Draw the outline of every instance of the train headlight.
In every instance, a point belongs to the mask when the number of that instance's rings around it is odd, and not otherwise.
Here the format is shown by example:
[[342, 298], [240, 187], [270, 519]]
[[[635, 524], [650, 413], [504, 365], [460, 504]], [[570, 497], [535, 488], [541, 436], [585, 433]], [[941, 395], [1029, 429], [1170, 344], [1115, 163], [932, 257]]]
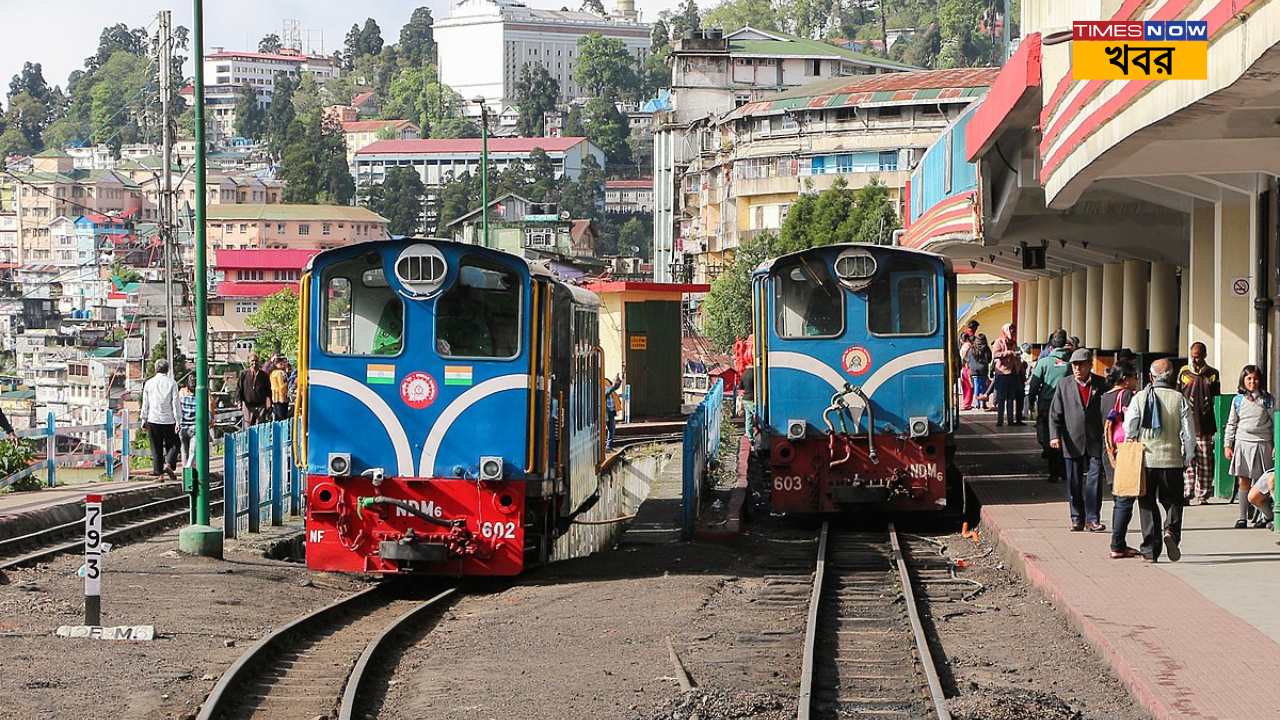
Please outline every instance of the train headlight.
[[480, 479], [488, 481], [495, 480], [501, 480], [503, 476], [503, 469], [504, 465], [503, 458], [496, 456], [485, 456], [480, 458], [479, 469]]
[[807, 422], [803, 419], [789, 419], [787, 423], [787, 438], [790, 440], [800, 440], [805, 438], [807, 429]]
[[919, 438], [929, 436], [930, 425], [927, 417], [911, 417], [909, 421], [909, 433], [912, 438]]
[[329, 454], [327, 467], [329, 476], [346, 476], [350, 474], [352, 466], [351, 457], [350, 453], [342, 453], [336, 452]]

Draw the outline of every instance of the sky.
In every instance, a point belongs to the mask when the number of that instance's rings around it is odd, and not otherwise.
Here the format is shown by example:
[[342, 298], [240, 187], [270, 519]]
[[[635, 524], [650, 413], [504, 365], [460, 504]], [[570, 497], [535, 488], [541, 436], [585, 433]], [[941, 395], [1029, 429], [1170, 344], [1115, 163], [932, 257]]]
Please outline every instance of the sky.
[[[6, 27], [5, 41], [0, 44], [0, 88], [7, 93], [8, 79], [21, 71], [24, 62], [40, 62], [47, 84], [65, 86], [68, 73], [82, 68], [84, 59], [95, 52], [102, 28], [122, 22], [133, 28], [146, 27], [154, 31], [156, 14], [163, 9], [171, 9], [174, 26], [192, 27], [193, 3], [155, 0], [0, 0]], [[414, 8], [427, 5], [436, 19], [447, 17], [452, 0], [276, 0], [204, 0], [206, 47], [220, 45], [233, 50], [256, 49], [258, 40], [270, 33], [281, 34], [284, 18], [299, 20], [304, 42], [310, 29], [315, 50], [319, 51], [322, 33], [324, 54], [340, 49], [350, 26], [371, 17], [380, 25], [385, 43], [397, 42], [400, 27], [408, 20]], [[656, 19], [659, 10], [676, 7], [678, 0], [638, 0], [637, 5], [645, 20]], [[530, 6], [556, 9], [573, 4], [576, 0], [525, 0]], [[614, 0], [605, 0], [605, 6], [611, 8]]]

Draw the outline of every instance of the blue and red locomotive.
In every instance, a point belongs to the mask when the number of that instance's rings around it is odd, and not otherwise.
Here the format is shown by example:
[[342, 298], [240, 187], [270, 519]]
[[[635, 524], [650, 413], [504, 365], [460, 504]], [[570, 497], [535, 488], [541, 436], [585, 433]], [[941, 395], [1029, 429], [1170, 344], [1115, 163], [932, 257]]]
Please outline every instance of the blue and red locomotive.
[[512, 575], [549, 557], [552, 541], [597, 491], [597, 467], [602, 457], [602, 358], [598, 338], [599, 299], [591, 293], [559, 282], [548, 271], [511, 254], [442, 240], [406, 239], [364, 243], [325, 251], [314, 258], [302, 278], [299, 392], [294, 454], [307, 473], [307, 565], [313, 569], [387, 574]]
[[957, 409], [953, 403], [955, 275], [945, 257], [886, 245], [841, 244], [810, 249], [766, 261], [755, 271], [752, 283], [755, 341], [756, 426], [773, 509], [780, 512], [831, 513], [861, 509], [928, 512], [960, 509], [963, 482], [952, 461]]

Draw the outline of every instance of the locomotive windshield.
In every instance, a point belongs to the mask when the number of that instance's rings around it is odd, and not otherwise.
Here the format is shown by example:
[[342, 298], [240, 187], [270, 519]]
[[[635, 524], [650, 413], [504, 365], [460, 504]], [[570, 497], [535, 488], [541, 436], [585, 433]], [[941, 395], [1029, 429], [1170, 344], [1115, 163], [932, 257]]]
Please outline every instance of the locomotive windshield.
[[875, 335], [932, 335], [937, 330], [937, 303], [935, 299], [936, 271], [933, 265], [919, 258], [895, 256], [888, 259], [881, 274], [867, 289], [868, 330]]
[[519, 353], [520, 328], [519, 324], [522, 286], [520, 275], [514, 271], [476, 256], [467, 256], [462, 259], [454, 284], [438, 299], [436, 345], [439, 355], [447, 357], [497, 358], [513, 358]]
[[833, 337], [843, 334], [844, 324], [844, 307], [842, 290], [825, 264], [808, 262], [802, 259], [798, 264], [778, 270], [775, 282], [776, 331], [779, 337], [786, 339]]
[[395, 355], [401, 352], [403, 341], [404, 303], [387, 284], [380, 257], [371, 253], [328, 267], [324, 272], [321, 279], [325, 289], [323, 315], [325, 319], [321, 340], [325, 352], [342, 355]]

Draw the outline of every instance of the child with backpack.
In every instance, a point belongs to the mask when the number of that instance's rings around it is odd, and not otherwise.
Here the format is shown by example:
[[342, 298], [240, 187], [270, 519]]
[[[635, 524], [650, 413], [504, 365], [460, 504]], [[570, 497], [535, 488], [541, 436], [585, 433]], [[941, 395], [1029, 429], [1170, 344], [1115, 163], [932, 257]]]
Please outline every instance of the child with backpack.
[[[1239, 519], [1235, 522], [1235, 529], [1247, 528], [1250, 504], [1247, 500], [1252, 484], [1274, 468], [1273, 423], [1274, 402], [1271, 394], [1266, 391], [1261, 370], [1258, 366], [1250, 364], [1243, 367], [1238, 384], [1238, 393], [1232, 402], [1229, 418], [1224, 431], [1224, 455], [1230, 462], [1230, 474], [1238, 478]], [[1266, 526], [1263, 519], [1256, 527]]]

